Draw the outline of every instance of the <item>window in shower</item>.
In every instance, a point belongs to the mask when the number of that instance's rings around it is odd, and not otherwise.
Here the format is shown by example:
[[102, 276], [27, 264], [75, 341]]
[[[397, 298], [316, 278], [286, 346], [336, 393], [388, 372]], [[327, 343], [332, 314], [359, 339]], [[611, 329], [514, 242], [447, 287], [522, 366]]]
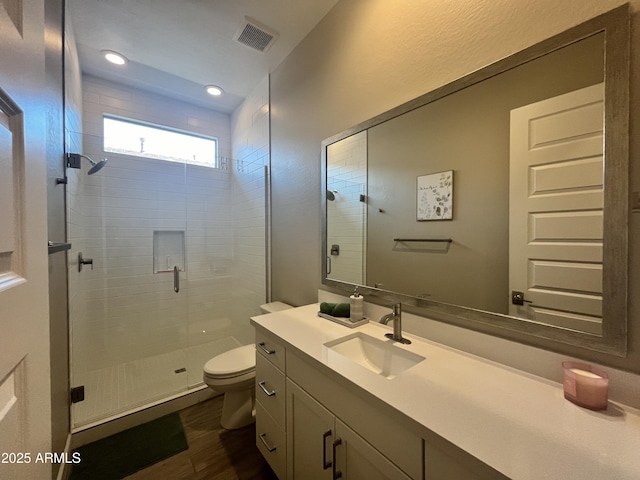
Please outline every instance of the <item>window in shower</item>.
[[123, 118], [105, 115], [103, 119], [104, 137], [104, 151], [181, 163], [212, 168], [220, 168], [219, 159], [217, 153], [217, 139], [213, 137], [202, 136], [156, 125]]

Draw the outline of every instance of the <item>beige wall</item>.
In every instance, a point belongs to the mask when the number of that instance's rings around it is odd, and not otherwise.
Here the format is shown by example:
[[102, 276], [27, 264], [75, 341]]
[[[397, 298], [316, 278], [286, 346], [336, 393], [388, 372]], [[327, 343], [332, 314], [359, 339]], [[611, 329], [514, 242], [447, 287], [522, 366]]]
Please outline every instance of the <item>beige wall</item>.
[[[432, 1], [342, 0], [334, 8], [271, 75], [272, 122], [273, 248], [272, 255], [273, 299], [299, 305], [315, 301], [321, 273], [320, 206], [320, 141], [400, 104], [622, 4], [622, 0], [539, 0], [532, 2], [507, 0], [459, 1], [438, 0]], [[632, 54], [631, 109], [631, 159], [640, 151], [640, 108], [636, 102], [639, 52], [634, 50]], [[630, 236], [630, 292], [637, 291], [640, 284], [640, 242], [633, 241], [640, 233], [640, 215], [631, 213]], [[630, 328], [632, 337], [640, 322], [640, 301], [630, 298]], [[640, 191], [640, 164], [631, 165], [631, 191]], [[634, 341], [630, 346], [632, 358], [638, 358]], [[640, 9], [640, 0], [631, 2], [633, 12]], [[634, 31], [631, 45], [639, 43], [639, 33]]]

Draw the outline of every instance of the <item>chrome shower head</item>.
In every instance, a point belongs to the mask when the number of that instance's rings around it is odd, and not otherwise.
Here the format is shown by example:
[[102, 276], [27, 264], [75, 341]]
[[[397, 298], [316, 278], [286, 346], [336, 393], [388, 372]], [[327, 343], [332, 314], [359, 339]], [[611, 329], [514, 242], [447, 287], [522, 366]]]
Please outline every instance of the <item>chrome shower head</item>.
[[330, 201], [334, 201], [335, 199], [335, 193], [337, 193], [337, 191], [333, 191], [327, 190], [326, 195], [327, 200]]

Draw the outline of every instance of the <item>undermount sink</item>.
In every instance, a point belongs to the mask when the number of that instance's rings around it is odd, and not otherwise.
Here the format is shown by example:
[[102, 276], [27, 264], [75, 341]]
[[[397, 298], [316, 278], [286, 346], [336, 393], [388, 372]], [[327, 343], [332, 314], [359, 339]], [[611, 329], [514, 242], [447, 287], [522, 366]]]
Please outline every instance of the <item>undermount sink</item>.
[[382, 340], [360, 332], [356, 332], [347, 336], [325, 343], [330, 352], [334, 352], [384, 377], [391, 379], [424, 360], [423, 356], [408, 351], [395, 345], [391, 340]]

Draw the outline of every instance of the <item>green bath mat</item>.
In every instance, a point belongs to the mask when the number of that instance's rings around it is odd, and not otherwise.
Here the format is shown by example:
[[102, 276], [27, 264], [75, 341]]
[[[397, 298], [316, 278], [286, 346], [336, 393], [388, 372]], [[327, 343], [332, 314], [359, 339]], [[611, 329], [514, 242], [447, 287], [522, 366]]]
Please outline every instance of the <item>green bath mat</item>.
[[73, 466], [70, 480], [76, 480], [90, 479], [95, 480], [117, 480], [187, 449], [188, 447], [183, 427], [178, 413], [173, 413], [145, 424], [137, 426], [127, 430], [79, 448], [73, 452], [79, 452], [81, 461]]

